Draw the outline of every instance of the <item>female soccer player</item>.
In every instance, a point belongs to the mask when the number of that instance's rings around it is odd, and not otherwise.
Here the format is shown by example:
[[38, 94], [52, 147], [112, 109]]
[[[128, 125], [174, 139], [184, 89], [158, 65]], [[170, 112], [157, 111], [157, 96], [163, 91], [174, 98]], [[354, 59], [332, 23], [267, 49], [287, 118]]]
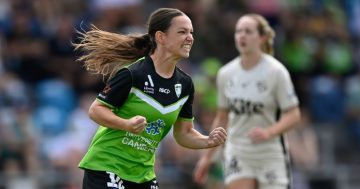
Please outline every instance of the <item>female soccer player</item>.
[[[227, 128], [229, 136], [224, 148], [225, 168], [225, 185], [227, 189], [286, 189], [289, 181], [286, 162], [285, 147], [283, 134], [294, 126], [300, 119], [300, 112], [298, 106], [298, 99], [294, 91], [293, 85], [287, 70], [281, 63], [272, 56], [274, 32], [264, 17], [256, 14], [247, 14], [238, 19], [235, 29], [235, 43], [240, 55], [221, 68], [217, 74], [218, 97], [218, 109], [217, 114], [213, 122], [213, 126], [222, 126]], [[196, 182], [201, 183], [205, 182], [212, 157], [216, 150], [210, 149], [200, 159], [194, 171], [194, 178]], [[281, 118], [277, 119], [277, 110], [281, 110]]]
[[83, 189], [106, 189], [110, 188], [129, 189], [157, 189], [158, 185], [154, 171], [155, 151], [161, 141], [173, 126], [174, 139], [182, 146], [194, 149], [210, 148], [223, 144], [226, 138], [226, 131], [220, 127], [215, 129], [207, 136], [202, 135], [193, 128], [193, 118], [192, 107], [194, 92], [194, 86], [191, 78], [176, 66], [180, 60], [188, 57], [194, 41], [192, 23], [188, 16], [179, 10], [170, 8], [161, 8], [152, 13], [148, 21], [148, 33], [141, 35], [124, 35], [106, 32], [95, 28], [82, 34], [82, 39], [80, 43], [74, 45], [76, 50], [82, 50], [86, 53], [78, 59], [84, 61], [86, 69], [102, 74], [109, 79], [105, 88], [99, 94], [89, 109], [89, 115], [100, 126], [79, 166], [84, 170]]

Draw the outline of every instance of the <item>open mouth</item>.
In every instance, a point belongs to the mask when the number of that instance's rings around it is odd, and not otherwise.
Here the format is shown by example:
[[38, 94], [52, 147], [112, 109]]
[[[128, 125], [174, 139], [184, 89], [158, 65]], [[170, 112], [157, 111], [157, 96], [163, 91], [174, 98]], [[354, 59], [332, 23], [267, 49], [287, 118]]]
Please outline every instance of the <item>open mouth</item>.
[[188, 50], [191, 50], [192, 45], [190, 44], [186, 44], [181, 47]]
[[247, 46], [246, 45], [246, 43], [244, 42], [240, 42], [240, 46], [243, 47]]

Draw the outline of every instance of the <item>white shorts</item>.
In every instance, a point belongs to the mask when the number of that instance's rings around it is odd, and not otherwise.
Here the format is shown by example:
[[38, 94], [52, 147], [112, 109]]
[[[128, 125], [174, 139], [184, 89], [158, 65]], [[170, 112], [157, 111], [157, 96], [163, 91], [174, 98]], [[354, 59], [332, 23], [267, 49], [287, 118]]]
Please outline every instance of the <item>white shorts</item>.
[[285, 160], [280, 159], [264, 160], [256, 160], [243, 158], [239, 158], [232, 155], [225, 155], [225, 164], [224, 171], [225, 177], [225, 184], [228, 184], [233, 181], [245, 178], [255, 179], [258, 183], [259, 189], [287, 189], [289, 186], [289, 174]]

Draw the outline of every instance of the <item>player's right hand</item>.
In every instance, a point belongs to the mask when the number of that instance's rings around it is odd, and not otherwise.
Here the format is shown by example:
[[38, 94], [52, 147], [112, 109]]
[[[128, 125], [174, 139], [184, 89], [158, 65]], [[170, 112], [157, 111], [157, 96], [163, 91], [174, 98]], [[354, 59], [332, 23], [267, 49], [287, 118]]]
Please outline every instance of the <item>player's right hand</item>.
[[227, 137], [227, 133], [226, 130], [222, 127], [218, 127], [216, 128], [210, 132], [208, 139], [208, 147], [215, 147], [221, 145], [225, 143]]

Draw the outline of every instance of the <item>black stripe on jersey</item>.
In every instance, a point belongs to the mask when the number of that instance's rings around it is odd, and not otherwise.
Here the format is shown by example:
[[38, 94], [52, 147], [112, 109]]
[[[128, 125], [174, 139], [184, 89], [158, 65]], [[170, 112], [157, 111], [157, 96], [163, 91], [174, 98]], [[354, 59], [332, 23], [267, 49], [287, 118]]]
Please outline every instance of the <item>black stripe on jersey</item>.
[[[287, 188], [290, 189], [292, 188], [293, 178], [292, 180], [291, 167], [291, 159], [290, 154], [288, 150], [288, 146], [287, 146], [285, 134], [281, 134], [280, 137], [280, 141], [282, 148], [283, 153], [285, 158], [286, 169], [289, 182]], [[280, 119], [281, 114], [281, 110], [279, 109], [277, 109], [275, 117], [277, 121]]]
[[286, 188], [290, 189], [292, 188], [293, 178], [292, 180], [291, 168], [292, 170], [291, 165], [291, 160], [287, 145], [286, 140], [286, 138], [284, 134], [282, 134], [281, 136], [280, 134], [280, 138], [281, 146], [282, 146], [285, 159], [287, 173], [288, 179], [289, 180], [288, 187]]

